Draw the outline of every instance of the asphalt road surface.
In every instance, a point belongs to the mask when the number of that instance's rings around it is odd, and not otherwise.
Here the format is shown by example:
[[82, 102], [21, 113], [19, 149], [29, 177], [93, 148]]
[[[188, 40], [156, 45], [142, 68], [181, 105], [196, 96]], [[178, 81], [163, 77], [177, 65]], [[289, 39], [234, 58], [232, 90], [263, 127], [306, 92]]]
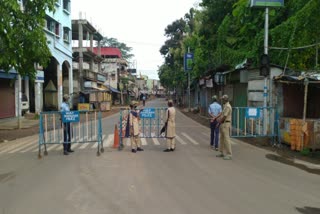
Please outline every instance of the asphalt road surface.
[[[62, 145], [48, 147], [49, 154], [41, 159], [37, 159], [37, 136], [32, 136], [6, 143], [0, 144], [0, 214], [69, 214], [73, 213], [82, 214], [137, 214], [210, 214], [214, 213], [231, 214], [300, 214], [320, 214], [320, 178], [318, 174], [313, 172], [320, 170], [316, 165], [310, 171], [291, 166], [280, 161], [276, 154], [252, 146], [232, 138], [233, 159], [230, 161], [215, 157], [218, 153], [209, 148], [209, 128], [198, 124], [178, 111], [176, 120], [177, 140], [177, 148], [175, 152], [164, 153], [165, 145], [165, 139], [142, 139], [144, 151], [133, 154], [127, 145], [122, 151], [112, 148], [114, 127], [120, 116], [114, 115], [103, 119], [103, 131], [105, 151], [97, 158], [96, 153], [96, 145], [92, 144], [81, 145], [77, 144], [73, 145], [74, 153], [67, 156], [62, 155]], [[148, 106], [161, 107], [166, 105], [166, 101], [161, 98], [148, 102]]]

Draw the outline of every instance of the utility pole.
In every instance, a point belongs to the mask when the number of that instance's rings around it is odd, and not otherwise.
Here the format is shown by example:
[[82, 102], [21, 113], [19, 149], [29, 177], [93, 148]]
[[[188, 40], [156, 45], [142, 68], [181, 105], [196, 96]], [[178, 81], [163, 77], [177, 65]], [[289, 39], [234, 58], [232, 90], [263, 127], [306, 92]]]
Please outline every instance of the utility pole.
[[[266, 75], [264, 78], [264, 95], [263, 93], [264, 101], [264, 106], [263, 104], [264, 110], [264, 120], [263, 125], [264, 129], [264, 135], [268, 134], [267, 133], [268, 118], [267, 103], [268, 92], [267, 91], [267, 81], [268, 77]], [[265, 9], [265, 25], [264, 42], [264, 54], [268, 55], [268, 40], [269, 22], [269, 9], [267, 6]]]
[[21, 82], [21, 76], [22, 75], [18, 74], [18, 129], [21, 129], [22, 128], [21, 121], [21, 105], [22, 105], [21, 101], [22, 97]]
[[[192, 111], [191, 110], [191, 105], [190, 90], [190, 69], [188, 72], [188, 112]], [[188, 46], [188, 53], [190, 53], [190, 49]]]

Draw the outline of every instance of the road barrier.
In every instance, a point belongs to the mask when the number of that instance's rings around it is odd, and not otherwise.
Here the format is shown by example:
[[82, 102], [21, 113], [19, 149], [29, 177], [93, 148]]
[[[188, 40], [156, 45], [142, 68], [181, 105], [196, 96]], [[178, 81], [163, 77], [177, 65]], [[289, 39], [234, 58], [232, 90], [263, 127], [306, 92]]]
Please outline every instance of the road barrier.
[[[139, 112], [139, 118], [140, 116], [139, 125], [140, 137], [143, 138], [165, 138], [164, 134], [161, 135], [160, 132], [161, 128], [164, 126], [166, 118], [166, 114], [167, 108], [153, 108], [147, 107], [149, 108], [140, 109]], [[123, 138], [127, 138], [126, 137], [125, 135], [127, 126], [129, 113], [130, 113], [130, 109], [126, 108], [121, 108], [120, 111], [119, 126], [118, 124], [119, 130], [119, 134], [120, 142], [118, 148], [120, 151], [123, 147]]]
[[79, 143], [97, 143], [97, 156], [104, 152], [102, 137], [101, 112], [91, 111], [77, 111], [63, 112], [54, 111], [50, 112], [40, 112], [39, 137], [39, 147], [38, 158], [41, 158], [41, 150], [44, 146], [44, 155], [48, 155], [47, 145], [57, 144], [61, 144], [62, 148], [64, 141], [64, 128], [70, 125], [70, 144]]
[[[232, 122], [231, 137], [272, 137], [272, 143], [279, 142], [279, 118], [275, 107], [232, 107]], [[264, 124], [267, 126], [266, 131], [264, 131]]]

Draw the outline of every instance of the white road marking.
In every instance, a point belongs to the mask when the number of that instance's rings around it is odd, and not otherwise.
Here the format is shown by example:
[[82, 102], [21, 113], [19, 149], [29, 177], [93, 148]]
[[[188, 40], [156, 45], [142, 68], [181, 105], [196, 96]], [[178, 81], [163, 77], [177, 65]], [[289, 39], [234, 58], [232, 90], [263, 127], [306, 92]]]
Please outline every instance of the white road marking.
[[157, 138], [152, 138], [155, 145], [160, 145], [160, 144]]
[[147, 146], [147, 143], [146, 138], [140, 138], [141, 142], [141, 144], [145, 146], [146, 144]]
[[0, 154], [10, 152], [8, 151], [14, 150], [28, 144], [28, 145], [34, 143], [29, 141], [28, 142], [24, 143], [26, 142], [20, 143], [15, 143], [11, 145], [10, 145], [6, 148], [4, 150], [0, 151]]
[[59, 150], [63, 150], [63, 145], [61, 144], [56, 144], [48, 146], [48, 143], [47, 146], [47, 151], [56, 150], [57, 150], [57, 149], [59, 146]]
[[34, 142], [35, 144], [20, 151], [20, 153], [22, 153], [27, 152], [36, 148], [38, 148], [38, 143]]
[[24, 144], [21, 146], [17, 148], [13, 149], [7, 152], [9, 153], [13, 153], [18, 151], [22, 149], [24, 149], [32, 145], [33, 143], [34, 145], [34, 142], [31, 142]]
[[182, 140], [177, 134], [175, 137], [179, 143], [180, 142], [183, 146], [184, 145], [188, 144]]
[[87, 143], [78, 143], [82, 145], [78, 148], [80, 149], [83, 149], [87, 147], [89, 144]]
[[184, 132], [180, 133], [195, 145], [196, 145], [200, 144], [197, 142], [185, 133]]
[[109, 147], [114, 145], [112, 145], [114, 138], [114, 134], [109, 134], [106, 141], [106, 145], [104, 146]]

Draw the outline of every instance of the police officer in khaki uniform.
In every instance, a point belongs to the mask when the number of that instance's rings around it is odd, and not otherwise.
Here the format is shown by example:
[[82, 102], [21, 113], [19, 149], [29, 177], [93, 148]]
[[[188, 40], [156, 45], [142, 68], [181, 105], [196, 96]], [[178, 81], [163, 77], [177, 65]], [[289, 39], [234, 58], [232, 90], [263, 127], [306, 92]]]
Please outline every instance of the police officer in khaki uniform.
[[219, 150], [221, 154], [217, 155], [217, 157], [223, 157], [224, 160], [231, 160], [232, 158], [232, 152], [231, 147], [230, 136], [232, 109], [231, 104], [230, 106], [228, 95], [224, 95], [222, 96], [223, 110], [221, 116], [217, 119], [220, 124], [220, 143]]
[[130, 135], [131, 147], [131, 151], [134, 153], [136, 153], [136, 151], [143, 151], [143, 149], [141, 147], [140, 135], [139, 126], [139, 119], [140, 121], [139, 115], [140, 111], [136, 109], [137, 107], [137, 102], [133, 100], [130, 106], [129, 120], [130, 128]]
[[175, 140], [176, 132], [175, 121], [176, 111], [174, 107], [173, 106], [173, 102], [172, 100], [168, 100], [168, 109], [166, 113], [167, 119], [166, 137], [167, 139], [167, 149], [164, 150], [164, 152], [172, 152], [174, 151], [176, 147]]

